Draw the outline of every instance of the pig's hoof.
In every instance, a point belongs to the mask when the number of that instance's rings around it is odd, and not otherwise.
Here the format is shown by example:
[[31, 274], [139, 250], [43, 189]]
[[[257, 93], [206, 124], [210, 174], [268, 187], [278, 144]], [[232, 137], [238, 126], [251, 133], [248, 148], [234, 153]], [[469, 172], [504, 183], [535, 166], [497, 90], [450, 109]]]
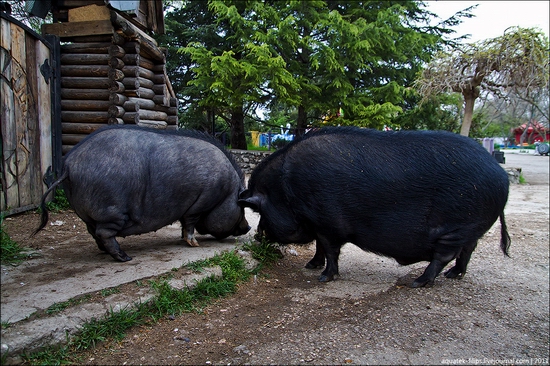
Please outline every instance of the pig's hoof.
[[318, 279], [320, 283], [321, 282], [329, 282], [333, 280], [334, 278], [334, 276], [321, 275]]
[[426, 280], [419, 278], [413, 282], [411, 286], [414, 288], [425, 287], [425, 286], [429, 287], [434, 284], [432, 280]]
[[187, 242], [189, 246], [194, 247], [199, 247], [199, 244], [196, 239], [193, 238], [193, 240], [186, 240], [186, 242]]
[[444, 274], [446, 278], [458, 278], [458, 279], [462, 278], [463, 275], [457, 267], [456, 266], [445, 272], [445, 274]]
[[118, 253], [114, 256], [113, 257], [117, 260], [121, 262], [126, 262], [132, 260], [132, 257], [128, 256], [126, 253], [122, 252], [120, 253]]

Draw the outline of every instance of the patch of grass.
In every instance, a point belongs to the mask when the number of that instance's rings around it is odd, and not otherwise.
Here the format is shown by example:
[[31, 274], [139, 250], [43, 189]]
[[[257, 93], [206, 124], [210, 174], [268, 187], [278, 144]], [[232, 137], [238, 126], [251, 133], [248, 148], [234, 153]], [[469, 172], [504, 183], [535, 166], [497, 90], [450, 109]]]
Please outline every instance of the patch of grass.
[[198, 260], [194, 262], [186, 264], [185, 267], [193, 271], [193, 272], [197, 272], [201, 273], [204, 269], [205, 268], [210, 266], [210, 260], [208, 259], [204, 259], [206, 260]]
[[125, 307], [116, 312], [111, 308], [106, 316], [101, 319], [93, 319], [83, 325], [82, 329], [79, 335], [70, 341], [69, 345], [76, 350], [83, 350], [95, 347], [98, 343], [109, 339], [113, 339], [119, 341], [123, 339], [125, 335], [125, 331], [134, 326], [143, 323], [143, 315], [138, 309]]
[[91, 298], [91, 295], [87, 295], [77, 298], [75, 298], [62, 302], [52, 304], [52, 305], [45, 310], [46, 314], [55, 314], [60, 312], [64, 310], [69, 307], [75, 306], [79, 304], [83, 303], [87, 301]]
[[[222, 270], [222, 278], [208, 277], [198, 282], [195, 286], [182, 290], [173, 289], [169, 284], [170, 274], [161, 277], [157, 280], [150, 280], [149, 285], [155, 290], [156, 295], [145, 303], [136, 303], [116, 312], [112, 310], [101, 319], [94, 319], [84, 324], [80, 331], [68, 340], [67, 346], [58, 347], [52, 346], [40, 352], [22, 355], [29, 364], [52, 364], [77, 363], [78, 351], [95, 347], [101, 342], [112, 339], [119, 341], [125, 336], [125, 332], [133, 326], [155, 322], [168, 315], [179, 315], [185, 312], [199, 312], [215, 299], [235, 293], [239, 284], [250, 279], [252, 272], [246, 269], [244, 260], [234, 251], [218, 254], [211, 258], [188, 264], [184, 267], [196, 271], [200, 271], [207, 267], [220, 266]], [[280, 251], [271, 252], [275, 248], [272, 244], [262, 243], [255, 245], [245, 244], [244, 249], [249, 248], [255, 252], [254, 256], [260, 261], [260, 265], [272, 263], [275, 258], [280, 258]], [[57, 305], [58, 309], [62, 307], [61, 303]]]
[[260, 151], [268, 151], [268, 147], [262, 146], [256, 146], [251, 143], [248, 143], [247, 146], [247, 150]]
[[12, 324], [6, 321], [2, 321], [1, 324], [1, 329], [8, 329], [11, 325]]
[[69, 346], [62, 346], [57, 348], [49, 348], [30, 354], [24, 353], [22, 356], [26, 361], [32, 365], [63, 365], [72, 364], [76, 363], [75, 360], [71, 361], [67, 360], [70, 358]]
[[12, 239], [4, 229], [3, 221], [3, 217], [1, 215], [0, 218], [0, 260], [2, 264], [7, 264], [15, 266], [18, 265], [26, 259], [34, 254], [30, 252], [30, 249], [22, 247], [16, 242]]
[[519, 179], [519, 184], [523, 184], [527, 183], [527, 182], [524, 176], [522, 175], [524, 174], [520, 174]]
[[277, 243], [270, 242], [264, 237], [262, 237], [259, 242], [249, 242], [244, 244], [243, 249], [250, 252], [253, 258], [261, 262], [256, 271], [257, 273], [265, 265], [269, 265], [284, 257]]
[[102, 289], [101, 292], [101, 296], [106, 297], [113, 294], [118, 293], [120, 293], [120, 288], [118, 287], [114, 287], [112, 288], [106, 289]]
[[57, 188], [55, 192], [55, 195], [53, 200], [47, 203], [46, 204], [47, 209], [52, 212], [58, 212], [69, 209], [70, 205], [63, 189]]

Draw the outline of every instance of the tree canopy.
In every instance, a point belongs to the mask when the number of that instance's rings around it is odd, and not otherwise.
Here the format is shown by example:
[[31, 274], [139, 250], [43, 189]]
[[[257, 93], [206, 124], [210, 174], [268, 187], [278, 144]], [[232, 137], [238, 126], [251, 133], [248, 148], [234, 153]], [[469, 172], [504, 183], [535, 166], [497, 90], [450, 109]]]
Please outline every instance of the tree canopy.
[[379, 128], [392, 123], [396, 116], [414, 100], [411, 87], [417, 74], [442, 45], [443, 36], [452, 32], [446, 25], [430, 26], [428, 21], [435, 15], [428, 12], [420, 1], [383, 1], [291, 0], [285, 1], [265, 0], [261, 1], [235, 0], [188, 0], [181, 3], [181, 7], [167, 12], [165, 19], [167, 31], [164, 42], [170, 50], [169, 63], [170, 77], [175, 79], [174, 86], [191, 108], [202, 113], [209, 111], [230, 124], [232, 129], [232, 147], [245, 148], [243, 120], [259, 107], [269, 110], [295, 110], [295, 130], [302, 134], [306, 127], [328, 124], [344, 125], [349, 124]]
[[538, 29], [511, 27], [502, 36], [456, 47], [450, 51], [441, 53], [431, 61], [423, 71], [416, 85], [425, 98], [445, 92], [457, 92], [462, 94], [464, 98], [464, 117], [460, 131], [462, 135], [468, 136], [472, 121], [475, 102], [482, 92], [498, 97], [504, 97], [508, 92], [532, 101], [536, 106], [535, 96], [542, 90], [548, 90], [549, 74], [549, 41]]

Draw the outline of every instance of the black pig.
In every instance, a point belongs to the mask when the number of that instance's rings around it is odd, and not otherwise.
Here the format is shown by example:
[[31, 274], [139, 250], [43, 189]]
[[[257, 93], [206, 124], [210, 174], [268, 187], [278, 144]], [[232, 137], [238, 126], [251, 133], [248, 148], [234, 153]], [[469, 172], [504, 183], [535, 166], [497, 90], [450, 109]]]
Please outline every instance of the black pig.
[[420, 287], [433, 282], [435, 278], [450, 261], [456, 259], [456, 265], [444, 274], [449, 278], [462, 277], [477, 242], [500, 216], [501, 226], [501, 249], [507, 256], [510, 243], [503, 212], [508, 197], [509, 183], [507, 174], [487, 151], [472, 139], [451, 133], [430, 131], [386, 132], [350, 127], [335, 127], [315, 130], [277, 151], [260, 163], [252, 173], [247, 190], [242, 193], [240, 203], [260, 213], [259, 232], [264, 232], [268, 239], [284, 244], [316, 241], [317, 252], [306, 268], [316, 268], [328, 263], [318, 280], [324, 282], [332, 280], [338, 272], [338, 259], [342, 245], [350, 241], [366, 251], [395, 258], [399, 264], [407, 265], [421, 261], [430, 262], [423, 274], [413, 282], [413, 287]]
[[194, 229], [203, 234], [210, 234], [219, 239], [232, 235], [242, 235], [250, 229], [244, 215], [244, 209], [238, 205], [238, 194], [244, 190], [244, 175], [228, 151], [215, 140], [199, 132], [186, 130], [172, 131], [163, 131], [135, 126], [122, 125], [103, 128], [89, 135], [77, 145], [65, 156], [61, 175], [44, 194], [41, 204], [42, 212], [41, 223], [35, 234], [46, 225], [49, 216], [44, 202], [48, 194], [62, 182], [68, 200], [78, 216], [86, 223], [89, 232], [95, 240], [100, 250], [108, 252], [115, 260], [128, 261], [132, 259], [120, 247], [115, 237], [140, 234], [157, 230], [176, 221], [181, 221], [188, 243], [193, 246], [198, 245], [194, 236]]

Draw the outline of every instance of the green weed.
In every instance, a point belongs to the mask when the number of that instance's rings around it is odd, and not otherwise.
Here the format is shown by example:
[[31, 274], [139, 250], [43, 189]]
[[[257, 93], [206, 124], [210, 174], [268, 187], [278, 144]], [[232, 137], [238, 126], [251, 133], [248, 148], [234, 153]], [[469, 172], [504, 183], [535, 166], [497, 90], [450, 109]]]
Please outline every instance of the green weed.
[[114, 287], [112, 288], [106, 289], [102, 289], [101, 292], [101, 296], [106, 297], [113, 294], [118, 293], [120, 293], [120, 291], [119, 287]]
[[52, 304], [52, 305], [45, 310], [46, 314], [55, 314], [60, 312], [64, 310], [69, 307], [75, 306], [79, 304], [83, 303], [87, 301], [91, 298], [91, 295], [85, 295], [83, 296], [78, 298], [74, 298], [66, 301]]
[[62, 346], [57, 348], [47, 348], [41, 351], [35, 352], [31, 354], [24, 353], [22, 356], [26, 361], [32, 365], [50, 365], [55, 366], [59, 365], [76, 364], [75, 360], [70, 360], [71, 357], [68, 346]]
[[519, 183], [521, 184], [525, 184], [527, 182], [524, 176], [522, 175], [524, 174], [520, 174], [519, 179]]
[[52, 212], [58, 212], [69, 209], [70, 205], [63, 189], [58, 188], [57, 190], [56, 188], [54, 199], [46, 204], [47, 209]]
[[7, 264], [15, 266], [19, 264], [29, 257], [35, 254], [29, 251], [31, 249], [22, 247], [12, 239], [4, 229], [3, 221], [3, 217], [0, 216], [0, 259], [2, 264]]
[[262, 237], [259, 242], [248, 242], [243, 245], [243, 249], [250, 252], [252, 255], [252, 257], [260, 262], [259, 268], [257, 268], [255, 272], [258, 272], [265, 265], [269, 265], [273, 263], [282, 258], [283, 254], [279, 248], [277, 243], [270, 242], [264, 237]]

